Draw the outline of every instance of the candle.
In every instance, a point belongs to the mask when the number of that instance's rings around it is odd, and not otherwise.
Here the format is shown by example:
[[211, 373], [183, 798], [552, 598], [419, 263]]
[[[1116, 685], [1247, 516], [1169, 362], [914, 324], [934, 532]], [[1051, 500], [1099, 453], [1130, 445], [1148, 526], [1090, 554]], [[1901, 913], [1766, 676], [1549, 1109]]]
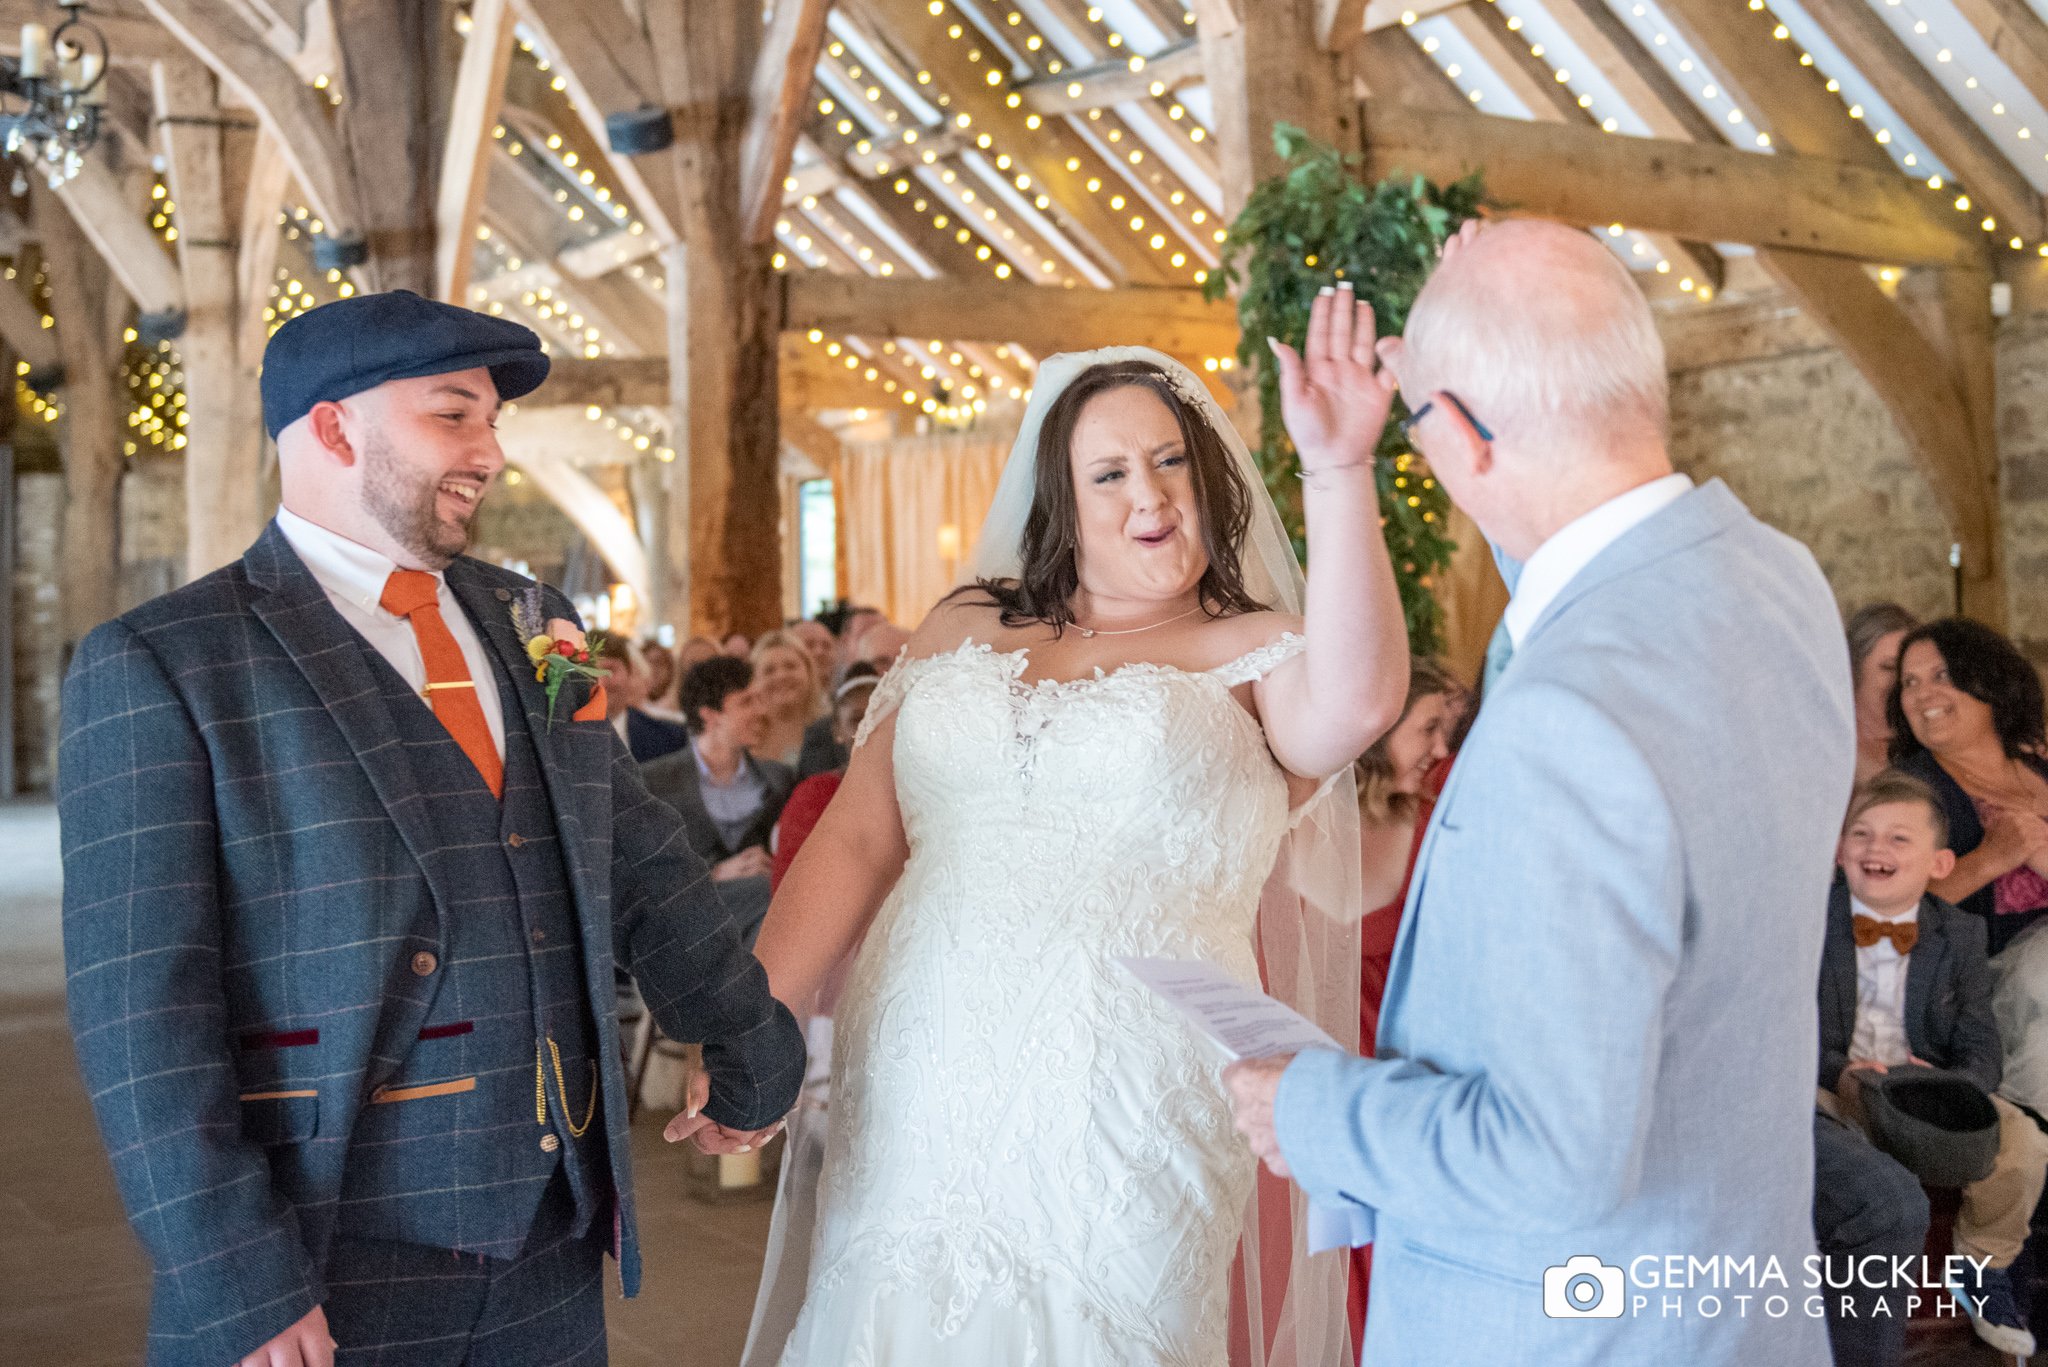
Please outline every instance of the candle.
[[21, 28], [19, 74], [25, 78], [42, 78], [45, 74], [49, 37], [47, 27], [36, 23], [26, 23]]
[[60, 44], [57, 51], [59, 84], [64, 91], [75, 91], [82, 86], [82, 51], [67, 44]]
[[79, 65], [78, 86], [83, 92], [83, 103], [96, 105], [105, 103], [105, 83], [101, 81], [102, 59], [97, 52], [88, 52], [82, 58]]

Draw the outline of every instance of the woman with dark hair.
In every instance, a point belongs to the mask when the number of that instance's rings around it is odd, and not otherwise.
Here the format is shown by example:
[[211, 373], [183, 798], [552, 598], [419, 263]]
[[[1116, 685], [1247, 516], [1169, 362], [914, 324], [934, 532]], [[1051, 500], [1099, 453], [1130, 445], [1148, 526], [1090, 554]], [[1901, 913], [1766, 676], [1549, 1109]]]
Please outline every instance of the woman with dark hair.
[[783, 1367], [813, 1364], [1222, 1364], [1232, 1318], [1271, 1332], [1279, 1367], [1349, 1359], [1341, 1260], [1300, 1257], [1267, 1303], [1231, 1302], [1231, 1268], [1265, 1269], [1255, 1237], [1262, 1224], [1300, 1250], [1285, 1204], [1247, 1220], [1257, 1164], [1235, 1134], [1218, 1054], [1118, 960], [1198, 960], [1292, 1002], [1347, 1046], [1357, 1030], [1357, 832], [1349, 765], [1397, 716], [1409, 668], [1401, 612], [1379, 520], [1372, 465], [1393, 392], [1374, 355], [1371, 313], [1344, 288], [1317, 299], [1305, 359], [1277, 344], [1286, 424], [1299, 453], [1316, 578], [1306, 595], [1285, 534], [1249, 454], [1192, 371], [1138, 347], [1046, 360], [978, 544], [974, 585], [943, 600], [875, 691], [842, 786], [783, 879], [757, 949], [774, 993], [803, 1015], [834, 964], [865, 935], [835, 1015], [834, 1104], [804, 1305], [779, 1359]]
[[1851, 661], [1858, 748], [1855, 779], [1858, 786], [1889, 766], [1892, 731], [1886, 710], [1897, 676], [1900, 648], [1908, 632], [1921, 625], [1916, 617], [1895, 602], [1869, 604], [1851, 615], [1845, 627]]
[[1956, 866], [1948, 876], [1929, 885], [1935, 895], [1987, 919], [1989, 950], [1995, 955], [2022, 930], [2048, 913], [2048, 760], [2043, 760], [2044, 696], [2039, 674], [2005, 636], [1967, 619], [1948, 618], [1919, 627], [1904, 638], [1897, 681], [1887, 704], [1894, 764], [1933, 786], [1945, 809]]

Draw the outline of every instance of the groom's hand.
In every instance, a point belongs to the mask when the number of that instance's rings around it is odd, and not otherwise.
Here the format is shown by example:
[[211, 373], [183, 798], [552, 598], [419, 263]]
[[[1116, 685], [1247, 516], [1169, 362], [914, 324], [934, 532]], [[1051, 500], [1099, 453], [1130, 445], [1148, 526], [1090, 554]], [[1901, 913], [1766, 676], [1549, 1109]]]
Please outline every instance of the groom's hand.
[[1281, 1076], [1295, 1055], [1287, 1054], [1237, 1062], [1224, 1069], [1223, 1080], [1231, 1096], [1237, 1131], [1244, 1136], [1251, 1150], [1276, 1177], [1291, 1180], [1291, 1173], [1281, 1152], [1274, 1126], [1273, 1106]]
[[234, 1367], [332, 1367], [336, 1343], [329, 1333], [323, 1309], [317, 1306], [298, 1321], [271, 1340], [239, 1361]]

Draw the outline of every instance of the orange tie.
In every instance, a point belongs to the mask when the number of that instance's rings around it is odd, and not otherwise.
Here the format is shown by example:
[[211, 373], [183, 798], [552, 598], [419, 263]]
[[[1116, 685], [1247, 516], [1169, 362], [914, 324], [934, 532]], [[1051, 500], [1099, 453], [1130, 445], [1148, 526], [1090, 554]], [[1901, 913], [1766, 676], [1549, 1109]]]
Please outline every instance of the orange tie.
[[494, 797], [502, 798], [503, 767], [459, 644], [448, 628], [438, 605], [438, 578], [431, 573], [399, 569], [391, 573], [379, 602], [384, 610], [411, 622], [428, 680], [423, 691], [433, 711], [482, 776]]

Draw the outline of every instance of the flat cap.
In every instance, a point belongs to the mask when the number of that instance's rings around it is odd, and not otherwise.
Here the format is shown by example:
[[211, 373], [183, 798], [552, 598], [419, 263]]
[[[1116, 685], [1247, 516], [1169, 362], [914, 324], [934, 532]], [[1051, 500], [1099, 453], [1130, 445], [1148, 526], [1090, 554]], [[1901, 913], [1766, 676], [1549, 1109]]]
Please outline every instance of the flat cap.
[[489, 369], [501, 401], [510, 401], [531, 392], [545, 380], [550, 364], [536, 333], [520, 324], [428, 298], [404, 290], [359, 295], [321, 305], [289, 320], [271, 336], [265, 351], [260, 384], [266, 428], [272, 438], [319, 403], [342, 400], [390, 381], [442, 374], [482, 367]]

